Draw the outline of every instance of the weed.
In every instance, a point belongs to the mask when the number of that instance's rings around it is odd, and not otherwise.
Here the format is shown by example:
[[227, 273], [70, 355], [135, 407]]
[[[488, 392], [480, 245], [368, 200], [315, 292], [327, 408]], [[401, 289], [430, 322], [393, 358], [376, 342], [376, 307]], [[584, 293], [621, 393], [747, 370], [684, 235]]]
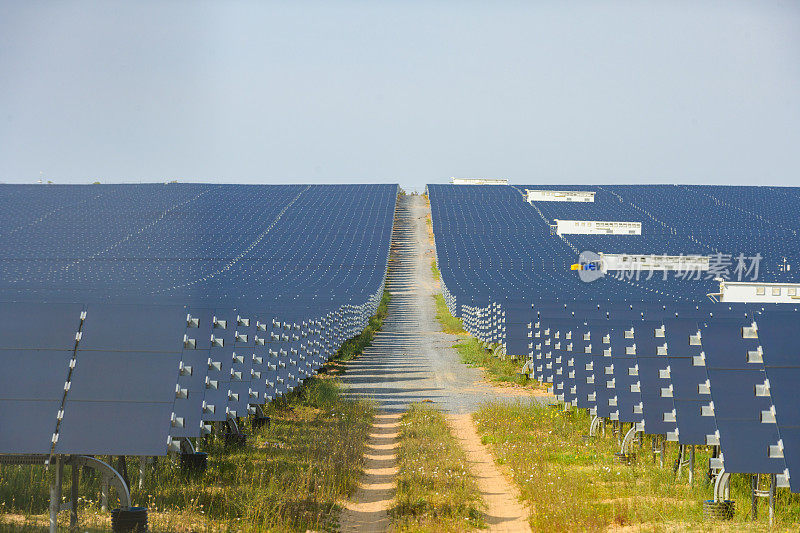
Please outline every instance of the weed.
[[432, 274], [435, 280], [439, 280], [441, 279], [441, 275], [436, 263], [435, 259], [431, 261], [431, 268]]
[[[757, 522], [750, 521], [749, 477], [733, 476], [730, 496], [737, 501], [736, 514], [732, 522], [706, 522], [702, 515], [702, 502], [712, 496], [713, 487], [705, 481], [704, 470], [709, 454], [705, 447], [698, 447], [694, 488], [684, 478], [676, 480], [669, 460], [664, 468], [650, 458], [648, 441], [630, 466], [614, 462], [614, 452], [619, 451], [616, 437], [598, 437], [585, 444], [583, 437], [589, 427], [589, 418], [583, 410], [565, 412], [543, 406], [535, 402], [513, 404], [486, 403], [474, 416], [483, 442], [489, 445], [498, 462], [508, 467], [523, 496], [533, 510], [530, 523], [533, 530], [561, 531], [594, 530], [623, 527], [639, 530], [762, 530], [766, 527], [767, 513], [763, 501]], [[796, 528], [800, 509], [800, 498], [781, 489], [778, 494], [776, 518], [779, 529]], [[677, 447], [671, 443], [667, 450], [668, 456], [677, 457]]]
[[509, 358], [502, 359], [483, 347], [479, 341], [472, 336], [454, 345], [461, 356], [462, 362], [466, 364], [481, 367], [485, 370], [487, 375], [492, 382], [513, 384], [533, 388], [544, 388], [535, 381], [531, 380], [524, 374], [520, 372], [522, 364]]
[[483, 526], [482, 501], [476, 482], [467, 469], [465, 455], [458, 442], [451, 433], [442, 412], [431, 406], [420, 404], [413, 404], [400, 420], [400, 439], [398, 452], [397, 507], [391, 512], [396, 528], [401, 531], [462, 531]]
[[461, 319], [453, 317], [450, 313], [445, 302], [444, 297], [440, 294], [434, 295], [436, 307], [436, 317], [440, 324], [443, 332], [453, 334], [467, 334], [463, 328]]

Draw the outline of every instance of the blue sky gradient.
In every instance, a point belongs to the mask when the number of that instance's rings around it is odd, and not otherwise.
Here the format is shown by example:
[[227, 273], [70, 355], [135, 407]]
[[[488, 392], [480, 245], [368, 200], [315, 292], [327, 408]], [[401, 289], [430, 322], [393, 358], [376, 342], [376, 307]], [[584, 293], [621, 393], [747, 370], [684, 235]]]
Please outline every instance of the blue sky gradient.
[[517, 183], [695, 183], [800, 185], [800, 2], [684, 2], [566, 1], [542, 2], [346, 1], [298, 2], [0, 2], [0, 182], [33, 183], [41, 177], [61, 183], [165, 181], [170, 180], [250, 183], [396, 181], [410, 190], [454, 176], [504, 176]]

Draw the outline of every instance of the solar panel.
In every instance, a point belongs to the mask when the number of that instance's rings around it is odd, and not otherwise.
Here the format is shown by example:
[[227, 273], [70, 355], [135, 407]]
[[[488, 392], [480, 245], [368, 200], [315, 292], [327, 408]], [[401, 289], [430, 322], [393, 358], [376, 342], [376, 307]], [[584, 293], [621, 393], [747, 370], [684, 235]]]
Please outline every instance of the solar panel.
[[[387, 264], [397, 191], [397, 185], [307, 186], [231, 186], [192, 184], [188, 185], [111, 185], [89, 189], [75, 186], [38, 188], [2, 185], [1, 198], [16, 198], [0, 215], [5, 241], [0, 253], [0, 375], [24, 374], [0, 393], [1, 421], [24, 428], [25, 435], [10, 442], [0, 440], [0, 453], [48, 450], [62, 402], [64, 413], [57, 435], [56, 453], [166, 454], [167, 438], [199, 436], [202, 420], [222, 421], [231, 416], [246, 416], [251, 405], [272, 399], [308, 377], [346, 339], [362, 331], [380, 301]], [[56, 362], [46, 363], [36, 350], [55, 353]], [[75, 368], [64, 399], [70, 364]], [[30, 399], [17, 394], [30, 385]], [[35, 427], [25, 419], [31, 417], [42, 423]]]
[[[800, 223], [776, 217], [769, 206], [780, 201], [800, 208], [798, 189], [760, 187], [666, 186], [557, 186], [558, 190], [592, 190], [595, 202], [534, 202], [533, 206], [524, 200], [524, 187], [428, 185], [438, 266], [442, 276], [442, 292], [451, 314], [462, 317], [466, 329], [481, 340], [503, 344], [508, 353], [527, 352], [530, 377], [552, 385], [558, 400], [595, 411], [598, 416], [636, 423], [643, 421], [646, 433], [664, 434], [682, 444], [721, 444], [725, 468], [729, 471], [776, 473], [792, 462], [800, 443], [793, 441], [788, 449], [781, 429], [792, 435], [800, 417], [791, 390], [796, 368], [794, 349], [786, 344], [798, 322], [794, 314], [774, 336], [775, 367], [750, 322], [766, 319], [768, 308], [752, 312], [742, 305], [714, 304], [706, 296], [717, 288], [714, 276], [744, 274], [736, 265], [699, 273], [651, 271], [635, 275], [615, 275], [612, 271], [587, 282], [573, 268], [581, 251], [627, 254], [711, 255], [759, 250], [762, 259], [759, 282], [798, 282], [800, 274], [786, 266], [800, 259], [798, 251], [786, 245], [800, 229]], [[556, 235], [552, 228], [555, 220], [629, 220], [641, 223], [642, 235]], [[714, 219], [696, 216], [707, 209], [714, 209]], [[580, 336], [567, 347], [562, 335]], [[592, 315], [593, 306], [608, 312], [608, 316]], [[770, 395], [768, 389], [775, 384], [780, 392]], [[779, 368], [787, 372], [770, 381]]]
[[[56, 454], [73, 454], [96, 455], [102, 454], [151, 456], [164, 455], [166, 451], [172, 408], [172, 403], [145, 403], [127, 404], [123, 402], [101, 401], [74, 401], [67, 399], [62, 427], [55, 449]], [[98, 431], [98, 425], [102, 425], [105, 431]], [[122, 407], [134, 408], [129, 410]]]
[[3, 302], [0, 306], [0, 349], [54, 349], [73, 350], [76, 339], [76, 334], [80, 329], [81, 315], [84, 310], [83, 304], [54, 304], [19, 302]]
[[758, 337], [762, 351], [761, 356], [767, 381], [757, 384], [756, 395], [769, 396], [771, 402], [774, 406], [776, 423], [784, 460], [790, 474], [789, 483], [793, 492], [800, 492], [800, 435], [800, 411], [797, 407], [797, 384], [800, 379], [800, 350], [796, 341], [798, 316], [796, 310], [786, 311], [773, 308], [754, 315], [758, 328]]

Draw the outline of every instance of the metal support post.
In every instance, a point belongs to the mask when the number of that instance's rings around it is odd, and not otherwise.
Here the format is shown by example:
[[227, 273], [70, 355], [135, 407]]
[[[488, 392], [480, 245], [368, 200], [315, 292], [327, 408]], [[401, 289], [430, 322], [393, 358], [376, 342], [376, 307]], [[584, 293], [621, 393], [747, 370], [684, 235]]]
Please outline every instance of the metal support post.
[[147, 468], [151, 461], [151, 457], [142, 456], [140, 457], [139, 472], [139, 476], [138, 487], [140, 491], [144, 489], [144, 482], [147, 470]]
[[80, 473], [80, 468], [77, 464], [72, 464], [71, 469], [70, 505], [70, 529], [76, 529], [78, 522], [78, 497]]
[[769, 502], [769, 526], [772, 527], [774, 522], [774, 515], [775, 499], [777, 484], [777, 475], [772, 473], [770, 477]]
[[57, 519], [60, 508], [63, 471], [63, 461], [62, 456], [58, 455], [54, 457], [55, 464], [54, 479], [51, 483], [50, 488], [50, 501], [49, 505], [50, 523], [50, 533], [57, 533]]
[[101, 492], [100, 496], [101, 502], [101, 511], [107, 511], [108, 509], [109, 482], [104, 476], [101, 480]]

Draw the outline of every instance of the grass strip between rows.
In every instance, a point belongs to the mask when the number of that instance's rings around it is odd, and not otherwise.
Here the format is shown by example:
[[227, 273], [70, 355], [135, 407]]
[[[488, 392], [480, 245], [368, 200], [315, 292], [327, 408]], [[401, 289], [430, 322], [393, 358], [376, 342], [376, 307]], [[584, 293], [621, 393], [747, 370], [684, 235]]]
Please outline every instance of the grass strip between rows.
[[440, 294], [434, 295], [436, 311], [436, 318], [439, 322], [444, 333], [453, 334], [460, 334], [465, 335], [468, 333], [463, 329], [463, 325], [461, 319], [453, 317], [450, 313], [445, 302], [444, 297]]
[[431, 262], [431, 269], [433, 277], [437, 281], [441, 279], [441, 274], [439, 270], [435, 259], [434, 258]]
[[475, 337], [470, 337], [454, 345], [461, 357], [462, 363], [483, 368], [486, 372], [487, 377], [493, 382], [523, 386], [528, 386], [532, 388], [540, 388], [537, 383], [529, 379], [527, 375], [520, 372], [522, 366], [519, 361], [508, 358], [502, 359], [483, 347]]
[[441, 411], [427, 404], [413, 404], [401, 419], [399, 448], [397, 455], [398, 468], [396, 501], [397, 505], [392, 512], [394, 526], [400, 531], [463, 531], [483, 527], [483, 503], [475, 480], [467, 469], [466, 457], [457, 440], [452, 434]]

